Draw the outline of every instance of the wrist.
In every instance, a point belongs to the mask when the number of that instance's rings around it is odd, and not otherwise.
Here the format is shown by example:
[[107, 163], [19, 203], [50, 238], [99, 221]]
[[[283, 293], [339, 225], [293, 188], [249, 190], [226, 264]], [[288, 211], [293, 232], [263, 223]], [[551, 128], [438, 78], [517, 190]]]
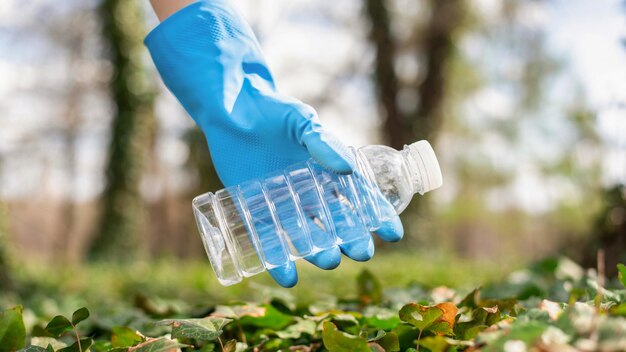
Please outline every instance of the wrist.
[[150, 0], [150, 2], [156, 15], [161, 22], [180, 10], [185, 7], [189, 5], [198, 1], [199, 0]]

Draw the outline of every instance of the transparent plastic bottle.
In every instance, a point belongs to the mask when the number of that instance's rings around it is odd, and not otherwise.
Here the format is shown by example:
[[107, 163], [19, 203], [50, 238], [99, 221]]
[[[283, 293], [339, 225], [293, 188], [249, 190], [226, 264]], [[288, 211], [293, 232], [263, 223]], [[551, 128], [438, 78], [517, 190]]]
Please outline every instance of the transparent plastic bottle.
[[385, 146], [373, 145], [351, 150], [356, 162], [356, 171], [349, 175], [338, 175], [327, 171], [313, 160], [293, 165], [282, 171], [271, 174], [260, 180], [253, 180], [212, 193], [202, 194], [193, 200], [194, 215], [208, 256], [220, 283], [227, 286], [264, 271], [337, 245], [357, 240], [377, 229], [382, 221], [388, 220], [394, 211], [399, 215], [406, 207], [415, 193], [423, 194], [442, 185], [442, 176], [435, 153], [427, 141], [420, 141], [407, 146], [401, 151]]

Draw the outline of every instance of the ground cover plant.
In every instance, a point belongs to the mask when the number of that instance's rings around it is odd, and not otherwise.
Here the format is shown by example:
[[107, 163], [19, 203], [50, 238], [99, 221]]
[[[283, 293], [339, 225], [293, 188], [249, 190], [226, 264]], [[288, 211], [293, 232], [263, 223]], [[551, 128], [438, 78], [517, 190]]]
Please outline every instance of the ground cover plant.
[[418, 283], [402, 288], [385, 289], [372, 273], [363, 270], [357, 279], [357, 297], [328, 299], [304, 305], [298, 304], [280, 290], [265, 288], [267, 300], [255, 302], [234, 302], [209, 306], [179, 307], [157, 298], [139, 297], [133, 305], [106, 315], [90, 315], [88, 308], [79, 307], [69, 316], [56, 315], [51, 319], [40, 316], [39, 311], [19, 306], [9, 307], [0, 314], [0, 350], [49, 351], [280, 351], [622, 351], [626, 349], [626, 266], [619, 265], [620, 279], [607, 283], [592, 270], [586, 271], [567, 258], [545, 260], [512, 273], [504, 280], [467, 291], [453, 289], [443, 286], [428, 289]]

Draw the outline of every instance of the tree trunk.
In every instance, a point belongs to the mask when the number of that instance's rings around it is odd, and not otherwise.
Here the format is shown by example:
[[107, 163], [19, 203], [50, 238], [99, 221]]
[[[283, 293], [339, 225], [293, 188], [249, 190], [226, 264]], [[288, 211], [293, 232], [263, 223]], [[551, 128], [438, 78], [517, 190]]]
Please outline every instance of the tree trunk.
[[419, 104], [414, 116], [411, 118], [415, 140], [426, 139], [433, 141], [440, 126], [443, 118], [443, 107], [445, 100], [448, 67], [454, 53], [454, 37], [461, 24], [464, 8], [462, 0], [430, 0], [431, 15], [427, 26], [424, 30], [424, 38], [423, 45], [418, 49], [425, 58], [425, 76], [418, 88], [418, 98]]
[[139, 184], [143, 169], [143, 160], [149, 148], [151, 132], [155, 127], [153, 112], [154, 91], [143, 63], [143, 52], [144, 22], [141, 12], [141, 4], [136, 0], [103, 0], [99, 12], [102, 23], [102, 33], [113, 69], [111, 80], [109, 86], [115, 112], [112, 123], [112, 132], [106, 169], [106, 188], [103, 195], [103, 209], [97, 233], [89, 248], [88, 259], [105, 259], [123, 261], [131, 259], [139, 253], [139, 235], [142, 227], [143, 211], [143, 204], [139, 190]]
[[387, 144], [397, 149], [401, 149], [404, 144], [408, 142], [407, 124], [403, 120], [397, 101], [399, 86], [398, 78], [394, 68], [396, 45], [390, 29], [390, 17], [385, 0], [365, 0], [365, 14], [370, 24], [369, 38], [375, 50], [374, 77], [373, 77], [380, 109], [384, 119], [384, 133]]

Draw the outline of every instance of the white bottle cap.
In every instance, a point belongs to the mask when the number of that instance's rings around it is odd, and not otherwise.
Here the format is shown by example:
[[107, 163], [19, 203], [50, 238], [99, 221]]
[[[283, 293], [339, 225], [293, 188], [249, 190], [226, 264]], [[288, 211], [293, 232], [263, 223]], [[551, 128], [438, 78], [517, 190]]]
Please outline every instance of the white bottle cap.
[[407, 146], [408, 149], [416, 163], [422, 179], [423, 187], [420, 193], [424, 193], [441, 187], [443, 182], [441, 170], [435, 153], [429, 142], [425, 140], [422, 140]]

